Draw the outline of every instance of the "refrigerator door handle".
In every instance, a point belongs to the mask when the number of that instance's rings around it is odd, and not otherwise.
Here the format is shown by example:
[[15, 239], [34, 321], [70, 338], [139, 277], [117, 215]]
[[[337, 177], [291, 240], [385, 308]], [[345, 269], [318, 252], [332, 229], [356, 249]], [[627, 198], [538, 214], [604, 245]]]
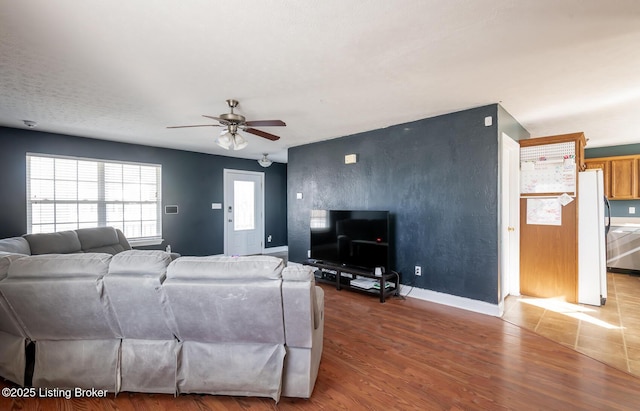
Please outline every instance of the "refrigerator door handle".
[[611, 210], [610, 203], [608, 199], [605, 194], [604, 199], [604, 200], [606, 208], [606, 215], [605, 234], [605, 238], [608, 233], [610, 229], [611, 223]]

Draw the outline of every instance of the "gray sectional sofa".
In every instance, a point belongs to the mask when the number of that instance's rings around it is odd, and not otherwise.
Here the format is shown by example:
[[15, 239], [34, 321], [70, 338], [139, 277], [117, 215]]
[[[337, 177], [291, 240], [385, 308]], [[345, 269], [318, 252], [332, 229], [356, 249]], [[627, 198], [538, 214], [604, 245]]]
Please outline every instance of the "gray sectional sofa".
[[271, 397], [277, 401], [282, 396], [309, 398], [315, 384], [322, 352], [324, 297], [322, 289], [315, 286], [312, 268], [300, 265], [284, 266], [282, 259], [266, 256], [240, 257], [181, 257], [174, 260], [164, 251], [127, 250], [113, 254], [91, 252], [67, 254], [21, 255], [6, 252], [0, 256], [5, 268], [0, 271], [0, 376], [22, 385], [29, 358], [25, 354], [25, 345], [35, 344], [32, 385], [36, 387], [102, 389], [111, 392], [127, 391], [165, 393], [198, 393]]
[[96, 227], [50, 233], [27, 234], [20, 237], [14, 237], [0, 240], [0, 253], [11, 253], [27, 255], [54, 254], [85, 253], [93, 252], [115, 254], [132, 248], [121, 230], [110, 227]]
[[[121, 231], [112, 227], [97, 227], [51, 233], [28, 234], [20, 237], [13, 237], [0, 240], [0, 281], [6, 278], [10, 266], [13, 261], [26, 256], [43, 254], [68, 253], [84, 253], [97, 252], [113, 254], [132, 249], [129, 242]], [[22, 328], [5, 299], [0, 294], [0, 376], [24, 386], [25, 378], [24, 374], [26, 364], [25, 345], [29, 342], [29, 338]], [[25, 296], [30, 301], [34, 300], [35, 296]]]

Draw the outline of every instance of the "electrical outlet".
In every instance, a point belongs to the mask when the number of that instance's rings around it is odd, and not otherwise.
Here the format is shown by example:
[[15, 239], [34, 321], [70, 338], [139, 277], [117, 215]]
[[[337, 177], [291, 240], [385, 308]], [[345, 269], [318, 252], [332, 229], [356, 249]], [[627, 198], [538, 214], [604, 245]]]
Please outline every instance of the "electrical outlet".
[[629, 207], [629, 214], [635, 214], [636, 212], [636, 211], [635, 207]]
[[267, 242], [269, 243], [272, 242], [272, 235], [269, 235], [267, 238]]
[[415, 275], [417, 276], [421, 276], [421, 266], [415, 266]]

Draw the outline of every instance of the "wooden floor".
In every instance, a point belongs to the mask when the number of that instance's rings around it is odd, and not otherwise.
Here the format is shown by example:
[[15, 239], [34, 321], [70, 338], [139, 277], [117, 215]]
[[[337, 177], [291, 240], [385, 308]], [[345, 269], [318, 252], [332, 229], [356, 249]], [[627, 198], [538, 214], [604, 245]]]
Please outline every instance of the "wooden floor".
[[[123, 393], [100, 400], [28, 399], [0, 398], [0, 410], [216, 410], [362, 410], [500, 410], [504, 409], [521, 410], [545, 409], [560, 410], [640, 410], [640, 379], [584, 355], [530, 331], [499, 319], [409, 298], [405, 300], [394, 298], [381, 305], [376, 298], [347, 291], [339, 291], [323, 284], [326, 306], [324, 352], [314, 393], [309, 400], [284, 398], [277, 404], [269, 399], [190, 395], [174, 396]], [[11, 385], [1, 382], [2, 388]]]

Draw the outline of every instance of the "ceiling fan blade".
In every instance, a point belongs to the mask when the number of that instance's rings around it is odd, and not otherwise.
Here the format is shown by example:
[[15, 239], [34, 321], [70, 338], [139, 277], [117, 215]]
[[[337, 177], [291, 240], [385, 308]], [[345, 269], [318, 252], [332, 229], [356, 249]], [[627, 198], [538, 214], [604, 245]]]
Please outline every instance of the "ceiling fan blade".
[[256, 121], [247, 121], [246, 120], [245, 125], [252, 127], [251, 126], [286, 126], [286, 123], [280, 120], [258, 120]]
[[251, 128], [245, 128], [244, 131], [267, 139], [273, 141], [279, 140], [281, 138], [280, 137], [263, 131]]
[[201, 125], [195, 125], [177, 126], [167, 126], [166, 128], [181, 128], [200, 127], [218, 127], [221, 125], [209, 124], [205, 124]]

